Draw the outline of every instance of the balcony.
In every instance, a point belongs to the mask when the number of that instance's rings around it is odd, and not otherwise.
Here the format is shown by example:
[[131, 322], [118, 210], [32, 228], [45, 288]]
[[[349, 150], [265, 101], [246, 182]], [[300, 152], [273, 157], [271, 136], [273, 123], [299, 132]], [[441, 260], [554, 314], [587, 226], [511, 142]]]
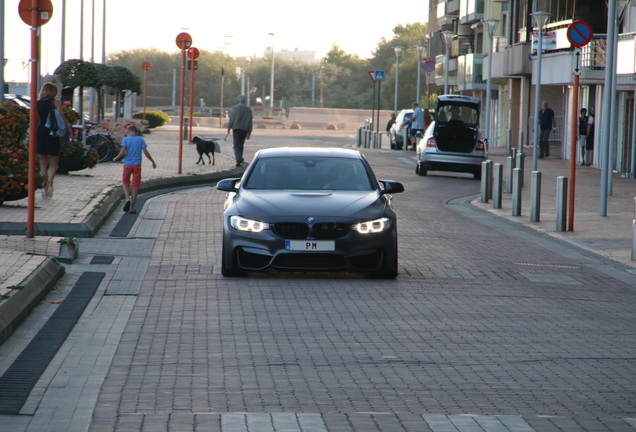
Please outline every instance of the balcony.
[[460, 24], [470, 24], [481, 21], [484, 17], [484, 0], [461, 0], [459, 14]]
[[483, 54], [475, 54], [471, 53], [457, 57], [457, 80], [458, 90], [462, 91], [467, 90], [486, 90], [486, 85], [483, 62], [484, 56]]
[[[436, 63], [434, 74], [434, 78], [436, 86], [444, 86], [445, 72], [445, 55], [437, 55], [435, 59]], [[454, 86], [457, 85], [457, 58], [451, 58], [449, 61], [449, 76], [448, 80], [450, 85]]]
[[457, 19], [459, 7], [459, 0], [453, 0], [449, 1], [440, 1], [437, 5], [437, 22], [440, 27], [452, 25], [453, 20]]

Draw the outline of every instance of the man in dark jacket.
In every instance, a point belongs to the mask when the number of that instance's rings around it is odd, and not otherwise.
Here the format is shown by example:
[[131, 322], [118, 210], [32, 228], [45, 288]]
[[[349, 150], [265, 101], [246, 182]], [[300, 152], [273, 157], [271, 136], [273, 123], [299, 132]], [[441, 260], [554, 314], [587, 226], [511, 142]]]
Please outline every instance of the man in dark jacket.
[[252, 119], [252, 110], [245, 104], [246, 100], [245, 96], [242, 95], [238, 97], [238, 104], [232, 107], [228, 125], [228, 135], [233, 130], [233, 146], [237, 167], [241, 166], [244, 162], [243, 151], [245, 140], [250, 138], [253, 126]]

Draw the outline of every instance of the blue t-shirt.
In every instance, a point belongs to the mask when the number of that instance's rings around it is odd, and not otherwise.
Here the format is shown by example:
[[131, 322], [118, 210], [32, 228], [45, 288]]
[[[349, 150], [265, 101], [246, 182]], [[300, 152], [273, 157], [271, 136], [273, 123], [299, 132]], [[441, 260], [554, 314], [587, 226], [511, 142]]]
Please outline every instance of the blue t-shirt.
[[424, 113], [422, 109], [418, 106], [413, 111], [411, 128], [413, 129], [422, 130], [424, 129]]
[[145, 140], [141, 136], [135, 135], [128, 136], [122, 141], [121, 146], [127, 148], [125, 157], [124, 158], [124, 165], [142, 165], [142, 150], [147, 147]]

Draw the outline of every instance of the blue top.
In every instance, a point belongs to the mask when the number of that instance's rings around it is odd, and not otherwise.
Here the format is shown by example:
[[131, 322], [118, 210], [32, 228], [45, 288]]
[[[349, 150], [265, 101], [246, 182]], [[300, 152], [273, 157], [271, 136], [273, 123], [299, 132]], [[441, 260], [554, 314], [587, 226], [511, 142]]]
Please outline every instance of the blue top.
[[424, 128], [424, 113], [422, 109], [418, 106], [413, 110], [412, 123], [411, 127], [412, 129], [423, 130]]
[[125, 157], [124, 158], [124, 165], [142, 165], [142, 150], [147, 147], [145, 140], [141, 136], [135, 135], [128, 136], [122, 141], [121, 146], [127, 148]]

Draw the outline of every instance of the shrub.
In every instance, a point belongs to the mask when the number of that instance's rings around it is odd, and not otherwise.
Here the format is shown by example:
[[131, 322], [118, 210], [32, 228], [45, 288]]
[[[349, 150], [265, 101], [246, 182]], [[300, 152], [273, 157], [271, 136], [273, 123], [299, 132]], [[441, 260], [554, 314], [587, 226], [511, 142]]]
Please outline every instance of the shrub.
[[[28, 197], [28, 187], [29, 165], [28, 160], [29, 156], [29, 152], [26, 146], [22, 142], [0, 146], [0, 205], [5, 201], [17, 200]], [[45, 181], [36, 168], [36, 188], [42, 187]]]
[[29, 129], [30, 117], [29, 110], [18, 105], [8, 102], [0, 103], [0, 142], [7, 145], [23, 142], [26, 138]]
[[79, 121], [80, 117], [79, 113], [78, 113], [74, 110], [73, 109], [66, 106], [63, 106], [63, 112], [70, 125], [76, 124]]
[[61, 140], [60, 145], [59, 164], [58, 173], [62, 174], [66, 174], [71, 171], [77, 171], [88, 168], [94, 168], [97, 164], [99, 159], [98, 152], [94, 149], [84, 146], [83, 142], [73, 141]]
[[[170, 122], [170, 118], [167, 114], [162, 111], [146, 111], [145, 117], [149, 128], [154, 128], [162, 126]], [[133, 115], [133, 119], [143, 119], [143, 112], [138, 112]]]

